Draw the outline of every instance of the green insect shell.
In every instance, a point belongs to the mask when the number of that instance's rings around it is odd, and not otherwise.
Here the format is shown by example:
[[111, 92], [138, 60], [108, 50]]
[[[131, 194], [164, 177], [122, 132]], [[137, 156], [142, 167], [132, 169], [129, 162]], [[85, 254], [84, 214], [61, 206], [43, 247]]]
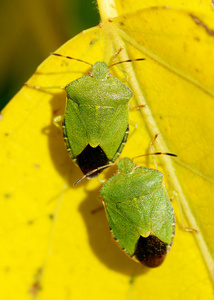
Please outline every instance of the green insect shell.
[[[63, 125], [63, 134], [67, 149], [72, 158], [85, 174], [99, 167], [115, 161], [121, 152], [127, 139], [128, 133], [128, 116], [129, 110], [128, 103], [132, 96], [132, 91], [124, 84], [119, 80], [111, 75], [108, 67], [105, 62], [96, 62], [93, 67], [91, 73], [80, 78], [68, 84], [65, 89], [67, 96], [67, 100]], [[94, 173], [91, 177], [95, 176], [100, 172]]]
[[137, 167], [131, 159], [127, 158], [121, 158], [118, 164], [118, 172], [109, 179], [103, 186], [100, 191], [103, 201], [107, 217], [113, 237], [122, 249], [131, 257], [137, 261], [142, 263], [150, 267], [157, 267], [162, 263], [173, 242], [175, 227], [175, 219], [173, 209], [167, 194], [163, 181], [163, 177], [162, 173], [156, 170], [143, 167]]

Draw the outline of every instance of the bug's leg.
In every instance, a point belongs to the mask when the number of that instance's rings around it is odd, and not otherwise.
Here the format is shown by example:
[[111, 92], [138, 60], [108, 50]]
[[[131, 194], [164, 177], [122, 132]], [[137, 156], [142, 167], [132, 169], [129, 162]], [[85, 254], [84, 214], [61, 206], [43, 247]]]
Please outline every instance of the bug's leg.
[[58, 123], [62, 121], [63, 121], [64, 117], [63, 115], [59, 115], [53, 118], [53, 123], [57, 128], [61, 129], [60, 125]]
[[91, 213], [92, 214], [94, 214], [98, 212], [103, 210], [104, 208], [103, 204], [102, 206], [97, 207], [97, 208], [92, 210]]
[[[130, 139], [133, 135], [137, 129], [138, 125], [139, 124], [133, 121], [134, 120], [129, 120], [129, 125], [133, 126], [134, 128], [132, 132], [130, 133], [129, 134], [128, 139]], [[129, 110], [132, 111], [139, 110], [141, 108], [145, 107], [145, 105], [141, 105], [132, 107], [129, 103]]]
[[[149, 153], [154, 153], [154, 144], [158, 136], [158, 134], [156, 134], [152, 141], [150, 143], [149, 149]], [[153, 161], [156, 169], [158, 169], [158, 167], [156, 159], [154, 155], [152, 155]]]
[[128, 140], [131, 138], [137, 129], [138, 125], [139, 124], [133, 121], [134, 120], [129, 120], [129, 125], [133, 126], [134, 128], [130, 134], [129, 132]]
[[140, 108], [144, 108], [146, 106], [144, 105], [140, 105], [132, 107], [131, 104], [129, 108], [130, 111], [139, 110]]
[[[25, 86], [36, 89], [40, 90], [51, 89], [63, 89], [64, 91], [64, 87], [60, 86], [41, 86], [33, 85], [26, 83], [25, 82]], [[58, 123], [58, 122], [62, 121], [64, 116], [60, 115], [55, 117], [54, 116], [53, 121], [54, 125], [58, 128], [61, 129], [61, 128]]]
[[115, 60], [120, 53], [123, 49], [122, 47], [120, 48], [119, 49], [114, 55], [111, 59], [111, 64], [114, 63]]
[[101, 179], [100, 175], [101, 176], [100, 172], [97, 177], [97, 180], [101, 183], [107, 182], [106, 181], [106, 179]]
[[40, 90], [51, 89], [63, 89], [64, 91], [65, 87], [59, 86], [42, 86], [32, 85], [27, 83], [23, 84], [28, 87]]
[[194, 232], [198, 233], [199, 232], [198, 230], [191, 227], [186, 226], [185, 223], [183, 210], [180, 199], [179, 198], [179, 194], [175, 191], [173, 191], [173, 196], [171, 200], [170, 198], [171, 202], [174, 198], [175, 196], [178, 205], [181, 221], [182, 226], [183, 230], [190, 232]]

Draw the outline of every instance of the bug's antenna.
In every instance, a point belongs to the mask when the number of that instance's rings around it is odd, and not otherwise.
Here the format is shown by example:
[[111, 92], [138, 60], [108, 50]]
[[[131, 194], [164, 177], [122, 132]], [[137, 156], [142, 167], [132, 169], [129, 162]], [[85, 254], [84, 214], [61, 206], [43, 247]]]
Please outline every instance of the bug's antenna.
[[83, 60], [68, 56], [63, 55], [56, 53], [51, 53], [49, 54], [53, 55], [66, 58], [68, 59], [75, 60], [81, 62], [82, 62], [89, 65], [93, 67], [93, 64], [90, 63]]
[[107, 67], [111, 68], [113, 66], [123, 63], [137, 61], [147, 60], [144, 58], [138, 58], [136, 59], [131, 59], [123, 61], [118, 62], [110, 65], [110, 66]]
[[132, 160], [139, 158], [143, 156], [156, 155], [166, 155], [170, 156], [177, 157], [177, 155], [172, 153], [164, 152], [166, 153], [162, 152], [156, 152], [154, 153], [149, 153], [133, 157]]
[[86, 178], [99, 171], [100, 170], [105, 169], [116, 164], [117, 163], [113, 163], [105, 165], [104, 165], [97, 168], [89, 172], [82, 177], [73, 184], [76, 185], [81, 181]]

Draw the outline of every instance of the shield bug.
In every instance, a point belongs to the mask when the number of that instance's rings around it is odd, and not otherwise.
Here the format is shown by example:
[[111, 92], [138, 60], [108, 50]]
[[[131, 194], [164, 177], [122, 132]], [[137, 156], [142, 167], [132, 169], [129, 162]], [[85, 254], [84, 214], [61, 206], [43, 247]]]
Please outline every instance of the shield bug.
[[[65, 56], [57, 53], [52, 53], [52, 55], [78, 61], [90, 65], [92, 68], [89, 73], [69, 83], [66, 87], [61, 87], [67, 92], [66, 106], [64, 116], [58, 116], [54, 119], [54, 123], [63, 120], [62, 124], [64, 141], [68, 152], [73, 160], [80, 168], [84, 174], [89, 173], [95, 169], [99, 169], [95, 172], [93, 172], [86, 178], [92, 178], [102, 171], [101, 166], [114, 162], [121, 152], [127, 140], [129, 129], [128, 119], [129, 107], [129, 102], [132, 96], [131, 89], [115, 77], [111, 75], [110, 68], [118, 64], [135, 61], [146, 60], [141, 58], [130, 60], [121, 61], [108, 66], [104, 61], [99, 61], [94, 64], [75, 58], [69, 56]], [[39, 89], [48, 88], [46, 87], [33, 86], [26, 83], [25, 85]], [[122, 50], [121, 48], [118, 53]]]
[[[114, 162], [121, 152], [127, 140], [129, 129], [128, 120], [129, 106], [129, 102], [132, 96], [132, 92], [130, 88], [124, 84], [119, 80], [111, 75], [109, 68], [120, 63], [142, 60], [145, 58], [122, 61], [116, 63], [109, 66], [104, 62], [97, 61], [94, 65], [84, 61], [55, 53], [51, 53], [54, 55], [76, 60], [87, 63], [92, 66], [92, 70], [86, 75], [68, 84], [65, 88], [67, 94], [67, 98], [63, 124], [63, 135], [66, 146], [69, 153], [74, 162], [78, 165], [84, 174], [85, 174], [104, 165]], [[92, 178], [102, 171], [101, 169], [87, 177]]]
[[[162, 173], [157, 170], [136, 166], [130, 158], [123, 158], [119, 160], [117, 173], [110, 178], [103, 186], [100, 191], [112, 235], [120, 247], [133, 259], [151, 268], [159, 266], [163, 262], [165, 257], [169, 251], [174, 239], [175, 227], [175, 220], [173, 208], [168, 197], [166, 189], [164, 185]], [[172, 154], [168, 155], [177, 156]]]

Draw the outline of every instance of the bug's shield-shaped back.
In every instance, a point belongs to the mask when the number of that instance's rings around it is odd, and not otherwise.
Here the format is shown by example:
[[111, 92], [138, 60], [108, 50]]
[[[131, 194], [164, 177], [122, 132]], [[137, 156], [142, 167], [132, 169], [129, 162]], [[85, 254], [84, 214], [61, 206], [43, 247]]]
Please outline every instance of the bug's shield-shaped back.
[[155, 236], [164, 243], [171, 246], [174, 233], [174, 218], [173, 209], [170, 202], [163, 183], [163, 176], [159, 171], [141, 167], [137, 167], [134, 171], [128, 174], [123, 174], [119, 173], [114, 175], [103, 187], [100, 193], [103, 198], [106, 212], [109, 223], [113, 236], [123, 250], [132, 257], [134, 256], [138, 241], [142, 237]]
[[65, 114], [65, 123], [67, 130], [67, 135], [70, 142], [70, 146], [73, 156], [75, 157], [81, 153], [87, 145], [89, 145], [94, 148], [100, 146], [105, 153], [109, 160], [112, 160], [122, 141], [128, 125], [128, 103], [133, 94], [130, 89], [116, 78], [110, 75], [105, 78], [100, 79], [90, 75], [86, 75], [70, 83], [66, 87], [66, 91], [68, 95]]

